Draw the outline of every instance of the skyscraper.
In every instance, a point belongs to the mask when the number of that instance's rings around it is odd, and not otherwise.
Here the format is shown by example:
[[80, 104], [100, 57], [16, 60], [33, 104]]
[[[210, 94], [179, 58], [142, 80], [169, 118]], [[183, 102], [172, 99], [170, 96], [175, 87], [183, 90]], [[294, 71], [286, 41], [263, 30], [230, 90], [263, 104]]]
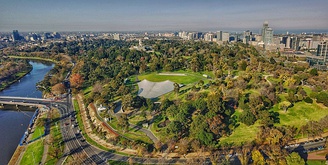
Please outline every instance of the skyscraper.
[[252, 33], [253, 32], [251, 32], [248, 30], [244, 32], [244, 36], [243, 43], [248, 44], [249, 44], [249, 41], [250, 43], [252, 36], [251, 38]]
[[217, 41], [222, 41], [222, 31], [217, 31]]
[[266, 20], [263, 25], [262, 32], [262, 40], [264, 44], [265, 45], [272, 44], [273, 42], [273, 29], [268, 26], [268, 22]]
[[223, 32], [222, 35], [222, 41], [226, 42], [230, 41], [229, 40], [230, 35], [229, 32]]
[[18, 32], [18, 30], [13, 30], [13, 32], [12, 37], [14, 42], [18, 40], [20, 40], [21, 37], [20, 36]]

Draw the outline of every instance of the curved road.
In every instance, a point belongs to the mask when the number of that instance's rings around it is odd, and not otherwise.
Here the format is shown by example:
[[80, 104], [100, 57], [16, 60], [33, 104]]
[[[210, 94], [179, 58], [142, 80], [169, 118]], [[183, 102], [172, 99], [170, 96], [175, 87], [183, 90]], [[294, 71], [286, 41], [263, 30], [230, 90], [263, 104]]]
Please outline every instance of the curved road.
[[[47, 99], [26, 98], [14, 97], [3, 97], [5, 96], [0, 97], [0, 102], [10, 102], [38, 104], [49, 106], [54, 106], [59, 109], [61, 115], [60, 122], [60, 126], [63, 138], [65, 145], [64, 157], [76, 153], [83, 152], [89, 157], [82, 164], [107, 164], [107, 160], [123, 161], [128, 162], [131, 158], [134, 163], [149, 164], [182, 164], [186, 163], [186, 159], [174, 158], [170, 159], [156, 158], [149, 158], [131, 157], [117, 154], [105, 151], [91, 145], [85, 141], [83, 136], [79, 133], [77, 133], [79, 129], [76, 125], [74, 118], [75, 112], [72, 106], [71, 101], [71, 95], [69, 95], [66, 102], [55, 102], [51, 100]], [[65, 159], [61, 159], [57, 164], [61, 164]]]

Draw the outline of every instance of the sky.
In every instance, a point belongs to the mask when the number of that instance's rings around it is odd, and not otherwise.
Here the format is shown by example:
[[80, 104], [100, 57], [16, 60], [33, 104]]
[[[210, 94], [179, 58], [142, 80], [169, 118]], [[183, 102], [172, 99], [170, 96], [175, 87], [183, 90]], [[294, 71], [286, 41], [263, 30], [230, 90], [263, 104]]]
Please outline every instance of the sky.
[[109, 0], [0, 0], [0, 32], [8, 32], [16, 29], [20, 31], [174, 31], [183, 30], [190, 31], [245, 30], [260, 29], [264, 21], [268, 21], [271, 28], [282, 30], [293, 30], [313, 29], [328, 30], [328, 0], [196, 0]]

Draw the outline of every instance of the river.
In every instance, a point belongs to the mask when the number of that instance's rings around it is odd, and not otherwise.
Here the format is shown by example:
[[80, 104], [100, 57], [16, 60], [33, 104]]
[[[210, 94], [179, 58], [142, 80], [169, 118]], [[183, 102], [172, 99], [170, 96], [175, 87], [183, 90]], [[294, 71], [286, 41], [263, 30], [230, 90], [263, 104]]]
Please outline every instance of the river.
[[[3, 165], [8, 163], [16, 148], [22, 136], [26, 130], [30, 120], [34, 112], [27, 112], [23, 113], [12, 110], [0, 110], [0, 146], [1, 150], [0, 155], [0, 165]], [[50, 71], [54, 66], [53, 64], [37, 62], [31, 62], [30, 63], [33, 67], [32, 71], [17, 82], [13, 84], [8, 88], [0, 92], [0, 96], [10, 96], [27, 97], [42, 98], [42, 94], [40, 90], [39, 92], [36, 87], [36, 83], [42, 80], [46, 74], [46, 73]]]

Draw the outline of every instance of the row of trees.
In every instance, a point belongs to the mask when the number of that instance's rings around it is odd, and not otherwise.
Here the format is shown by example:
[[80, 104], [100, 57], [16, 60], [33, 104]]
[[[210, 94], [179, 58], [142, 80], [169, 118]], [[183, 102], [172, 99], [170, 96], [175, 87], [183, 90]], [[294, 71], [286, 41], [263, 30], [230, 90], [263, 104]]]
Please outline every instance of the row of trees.
[[19, 73], [20, 72], [26, 72], [26, 71], [31, 69], [31, 65], [25, 60], [16, 60], [6, 59], [8, 60], [1, 59], [0, 64], [0, 80], [5, 80], [10, 77], [13, 78], [15, 78], [15, 74]]

